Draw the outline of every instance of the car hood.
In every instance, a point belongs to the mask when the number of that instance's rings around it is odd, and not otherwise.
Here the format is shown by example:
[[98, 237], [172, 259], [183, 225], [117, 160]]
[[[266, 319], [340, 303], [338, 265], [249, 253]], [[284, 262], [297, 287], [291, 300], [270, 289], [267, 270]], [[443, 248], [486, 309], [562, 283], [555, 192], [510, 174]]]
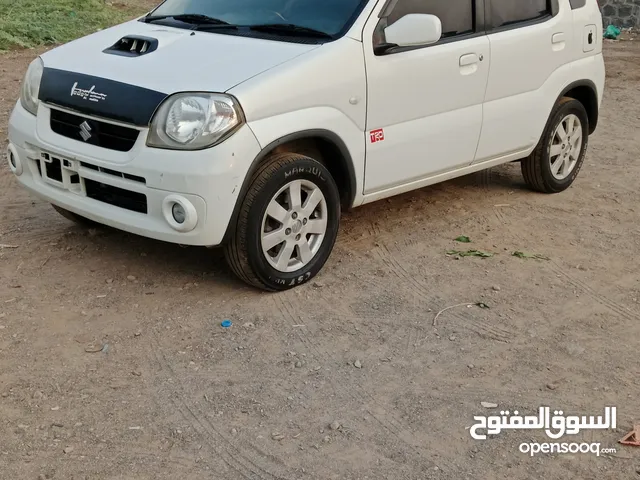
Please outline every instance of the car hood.
[[[54, 49], [42, 55], [45, 69], [41, 87], [41, 100], [98, 115], [139, 124], [149, 123], [148, 112], [136, 115], [132, 108], [124, 104], [134, 102], [152, 113], [162, 100], [173, 93], [190, 91], [225, 92], [237, 85], [270, 69], [315, 49], [319, 46], [187, 30], [132, 21], [96, 33]], [[120, 51], [108, 51], [122, 39], [135, 37], [148, 39], [150, 47], [142, 54], [130, 55]]]
[[[144, 23], [139, 21], [132, 21], [77, 40], [45, 53], [42, 57], [46, 67], [77, 72], [139, 86], [166, 93], [174, 93], [180, 91], [207, 91], [224, 92], [252, 77], [318, 47], [318, 45], [308, 45], [204, 32], [200, 32]], [[140, 36], [157, 40], [158, 45], [156, 51], [135, 57], [128, 57], [103, 52], [126, 36]]]

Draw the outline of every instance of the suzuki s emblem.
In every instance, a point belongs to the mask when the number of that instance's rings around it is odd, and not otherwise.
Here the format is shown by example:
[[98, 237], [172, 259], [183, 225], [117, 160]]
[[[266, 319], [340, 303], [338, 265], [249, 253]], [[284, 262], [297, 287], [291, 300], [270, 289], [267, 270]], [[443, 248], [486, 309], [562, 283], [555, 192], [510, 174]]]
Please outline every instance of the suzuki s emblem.
[[85, 142], [87, 142], [92, 136], [91, 132], [92, 130], [91, 126], [85, 121], [80, 125], [80, 135]]

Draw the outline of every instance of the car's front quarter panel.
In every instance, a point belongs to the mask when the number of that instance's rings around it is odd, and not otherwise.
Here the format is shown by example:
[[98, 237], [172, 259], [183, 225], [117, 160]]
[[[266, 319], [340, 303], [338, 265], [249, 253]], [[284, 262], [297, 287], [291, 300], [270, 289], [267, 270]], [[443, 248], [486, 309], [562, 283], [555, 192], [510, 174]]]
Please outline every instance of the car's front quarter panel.
[[263, 149], [282, 138], [301, 132], [312, 131], [325, 131], [337, 137], [344, 143], [353, 163], [357, 189], [354, 205], [361, 203], [364, 179], [366, 112], [366, 75], [361, 43], [345, 36], [338, 41], [326, 44], [316, 50], [260, 75], [241, 84], [228, 92], [238, 99], [243, 108], [246, 120]]

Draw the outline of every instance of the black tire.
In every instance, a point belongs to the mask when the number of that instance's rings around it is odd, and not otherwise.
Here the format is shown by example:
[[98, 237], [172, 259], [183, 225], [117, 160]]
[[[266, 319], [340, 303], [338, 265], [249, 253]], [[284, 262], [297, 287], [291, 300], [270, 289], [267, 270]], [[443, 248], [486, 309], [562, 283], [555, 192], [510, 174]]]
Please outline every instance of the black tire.
[[52, 204], [52, 207], [61, 215], [67, 219], [79, 225], [87, 227], [93, 227], [97, 225], [96, 222], [67, 210], [60, 207]]
[[[582, 103], [577, 100], [564, 96], [554, 107], [539, 143], [530, 156], [521, 162], [521, 168], [525, 181], [530, 188], [541, 193], [559, 193], [569, 188], [577, 177], [583, 165], [588, 146], [589, 130], [589, 121], [587, 113]], [[569, 176], [560, 180], [553, 175], [551, 168], [551, 146], [557, 129], [560, 123], [570, 114], [577, 116], [581, 123], [582, 131], [582, 147], [576, 164]]]
[[[338, 233], [341, 211], [339, 191], [333, 178], [325, 166], [312, 158], [292, 153], [273, 154], [258, 170], [251, 179], [250, 186], [242, 203], [234, 229], [224, 249], [227, 262], [235, 274], [246, 283], [267, 291], [284, 291], [308, 282], [318, 274], [330, 256]], [[263, 219], [270, 201], [283, 188], [295, 180], [309, 181], [320, 189], [325, 198], [327, 210], [327, 225], [325, 235], [315, 256], [302, 268], [293, 272], [282, 272], [273, 267], [266, 258], [262, 250], [261, 238], [263, 225]]]

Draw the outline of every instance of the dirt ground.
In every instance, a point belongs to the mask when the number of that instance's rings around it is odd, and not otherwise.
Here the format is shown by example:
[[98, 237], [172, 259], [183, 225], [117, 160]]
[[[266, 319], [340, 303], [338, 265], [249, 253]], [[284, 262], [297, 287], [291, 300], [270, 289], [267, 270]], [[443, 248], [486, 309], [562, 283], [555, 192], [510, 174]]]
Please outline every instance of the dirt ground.
[[[267, 479], [619, 479], [640, 478], [640, 450], [615, 443], [640, 420], [640, 282], [639, 269], [640, 42], [607, 43], [608, 85], [599, 127], [578, 181], [568, 192], [551, 197], [527, 191], [516, 163], [370, 205], [346, 214], [334, 254], [316, 283], [282, 294], [264, 294], [246, 287], [230, 274], [219, 251], [169, 245], [108, 229], [84, 230], [57, 215], [47, 203], [27, 195], [4, 166], [0, 173], [0, 243], [18, 248], [0, 248], [0, 478], [5, 479]], [[531, 458], [517, 450], [521, 442], [547, 441], [543, 432], [510, 432], [479, 442], [468, 435], [475, 415], [488, 414], [480, 402], [496, 402], [499, 408], [533, 413], [542, 405], [582, 415], [601, 415], [605, 406], [618, 406], [618, 431], [588, 431], [569, 441], [601, 442], [603, 448], [618, 447], [614, 455], [541, 455]], [[0, 55], [0, 139], [6, 139], [7, 123], [23, 72], [36, 51]], [[497, 253], [493, 258], [454, 258], [445, 252], [462, 246], [452, 240], [463, 234], [474, 240], [470, 247]], [[485, 302], [491, 309], [458, 307], [443, 313], [432, 327], [436, 311], [465, 302]], [[511, 255], [514, 250], [540, 254], [551, 260], [519, 259]], [[219, 327], [223, 318], [234, 321], [229, 331]]]

